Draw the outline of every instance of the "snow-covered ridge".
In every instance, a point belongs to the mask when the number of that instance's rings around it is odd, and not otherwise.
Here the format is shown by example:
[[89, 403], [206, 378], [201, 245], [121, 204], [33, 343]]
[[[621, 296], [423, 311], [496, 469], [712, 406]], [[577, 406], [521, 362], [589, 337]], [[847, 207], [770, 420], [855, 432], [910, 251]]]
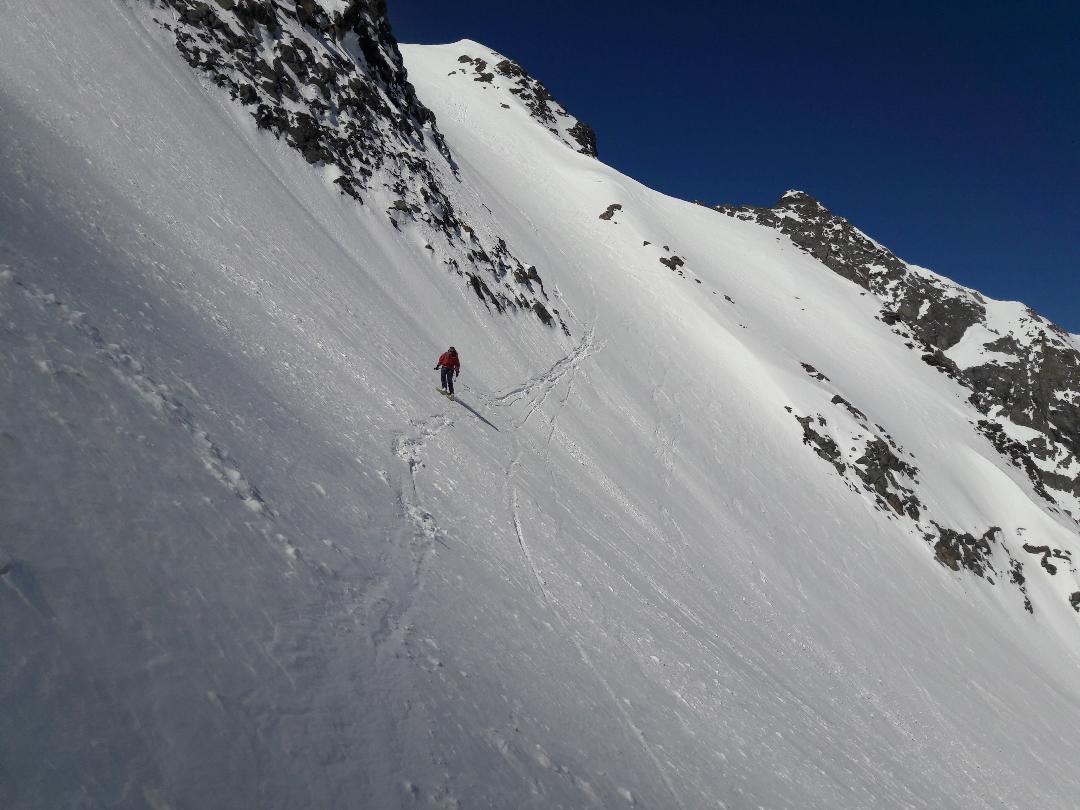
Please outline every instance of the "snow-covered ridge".
[[[804, 192], [788, 190], [771, 209], [723, 205], [716, 208], [724, 214], [779, 230], [834, 272], [874, 294], [883, 303], [879, 315], [921, 358], [971, 389], [970, 400], [986, 418], [977, 423], [1012, 462], [1026, 471], [1040, 495], [1080, 522], [1080, 405], [1080, 352], [1066, 332], [1020, 303], [993, 301], [930, 270], [908, 264]], [[1024, 441], [1001, 442], [1017, 425], [1034, 430]]]
[[464, 40], [440, 47], [460, 53], [457, 59], [458, 68], [449, 72], [449, 76], [461, 76], [495, 89], [500, 107], [505, 110], [516, 108], [522, 109], [541, 126], [574, 150], [593, 157], [597, 157], [597, 141], [595, 132], [589, 125], [573, 116], [554, 99], [546, 87], [530, 75], [521, 65], [486, 47], [470, 40]]

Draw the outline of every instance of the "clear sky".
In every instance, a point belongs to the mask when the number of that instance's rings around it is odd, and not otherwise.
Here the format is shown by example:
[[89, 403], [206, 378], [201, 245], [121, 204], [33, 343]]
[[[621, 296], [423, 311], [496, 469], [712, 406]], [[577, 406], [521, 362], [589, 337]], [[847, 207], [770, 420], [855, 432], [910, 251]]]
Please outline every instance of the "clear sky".
[[549, 0], [545, 2], [388, 0], [391, 23], [399, 41], [429, 43], [474, 39], [521, 63], [573, 113], [596, 128], [601, 159], [654, 188], [683, 199], [770, 205], [788, 188], [803, 189], [908, 260], [928, 267], [997, 298], [1022, 300], [1071, 331], [1080, 333], [1080, 2], [883, 3], [711, 2], [707, 0]]

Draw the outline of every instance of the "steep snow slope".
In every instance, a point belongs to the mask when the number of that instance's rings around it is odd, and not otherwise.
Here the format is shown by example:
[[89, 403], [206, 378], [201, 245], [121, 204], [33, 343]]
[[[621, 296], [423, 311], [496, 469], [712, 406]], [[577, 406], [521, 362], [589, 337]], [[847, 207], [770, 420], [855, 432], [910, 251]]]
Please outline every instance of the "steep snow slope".
[[[480, 83], [460, 71], [462, 53], [497, 65], [502, 57], [474, 43], [404, 50], [419, 100], [433, 108], [458, 170], [432, 164], [459, 217], [486, 240], [500, 236], [538, 269], [570, 335], [522, 312], [498, 315], [427, 249], [425, 222], [388, 221], [393, 188], [358, 204], [185, 63], [142, 3], [42, 1], [5, 7], [0, 37], [0, 315], [3, 362], [0, 642], [0, 804], [6, 806], [291, 807], [493, 806], [1070, 807], [1078, 788], [1077, 623], [1064, 595], [1078, 588], [1069, 566], [1051, 579], [1025, 559], [1033, 616], [1005, 577], [1017, 537], [1072, 550], [1074, 524], [1045, 510], [1027, 479], [974, 430], [964, 388], [919, 360], [875, 316], [878, 304], [773, 231], [658, 195], [599, 163], [535, 120], [502, 73]], [[890, 516], [806, 446], [800, 418], [814, 413], [866, 449], [883, 432], [919, 471], [920, 517]], [[929, 521], [977, 535], [998, 526], [992, 584], [941, 566], [919, 529]], [[430, 365], [450, 341], [465, 359], [460, 403], [438, 397]]]

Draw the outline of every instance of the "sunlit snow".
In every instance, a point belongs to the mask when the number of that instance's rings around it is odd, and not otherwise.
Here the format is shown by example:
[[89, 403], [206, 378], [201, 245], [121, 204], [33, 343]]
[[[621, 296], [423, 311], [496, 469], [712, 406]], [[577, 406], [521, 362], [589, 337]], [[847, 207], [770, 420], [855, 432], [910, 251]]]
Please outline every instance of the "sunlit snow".
[[[794, 414], [833, 413], [838, 392], [912, 455], [929, 517], [978, 536], [994, 525], [1012, 540], [1076, 550], [1076, 525], [1032, 494], [1030, 482], [975, 431], [966, 391], [903, 346], [861, 291], [770, 230], [659, 194], [570, 147], [500, 97], [500, 89], [454, 74], [461, 46], [403, 46], [407, 69], [460, 166], [440, 179], [477, 233], [502, 234], [542, 275], [569, 337], [526, 314], [495, 315], [410, 232], [389, 226], [390, 191], [360, 206], [185, 64], [144, 5], [112, 1], [8, 3], [0, 31], [0, 484], [0, 807], [236, 807], [1069, 808], [1080, 794], [1080, 621], [1067, 602], [1076, 571], [1042, 577], [1037, 555], [1024, 559], [1035, 615], [1027, 614], [1015, 589], [943, 567], [910, 521], [886, 515], [805, 446]], [[440, 397], [432, 364], [451, 342], [463, 356], [458, 402]], [[856, 418], [841, 417], [846, 436], [864, 430]], [[677, 254], [681, 273], [659, 261]]]

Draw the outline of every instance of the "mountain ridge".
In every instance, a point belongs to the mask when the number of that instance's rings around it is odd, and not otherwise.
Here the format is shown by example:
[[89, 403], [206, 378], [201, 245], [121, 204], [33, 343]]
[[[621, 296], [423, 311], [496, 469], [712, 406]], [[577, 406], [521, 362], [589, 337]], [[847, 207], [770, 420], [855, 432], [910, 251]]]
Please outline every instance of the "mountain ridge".
[[[1025, 470], [1039, 495], [1080, 522], [1080, 368], [1080, 356], [1066, 331], [1024, 306], [1020, 318], [989, 318], [986, 299], [979, 293], [939, 275], [908, 264], [804, 192], [786, 191], [772, 209], [722, 205], [715, 208], [725, 215], [771, 227], [789, 236], [794, 244], [819, 259], [829, 269], [877, 296], [883, 304], [879, 317], [928, 362], [972, 390], [969, 401], [986, 417], [978, 426], [1015, 465]], [[1039, 433], [1023, 443], [1008, 439], [1004, 420]], [[967, 356], [957, 355], [964, 368], [949, 353], [960, 348]]]

